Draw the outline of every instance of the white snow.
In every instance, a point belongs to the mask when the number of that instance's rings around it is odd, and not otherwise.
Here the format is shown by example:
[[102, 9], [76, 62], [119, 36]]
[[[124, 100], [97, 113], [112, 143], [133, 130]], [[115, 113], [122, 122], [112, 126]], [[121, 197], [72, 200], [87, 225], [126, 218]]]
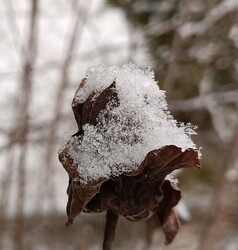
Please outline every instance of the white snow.
[[195, 133], [190, 124], [186, 125], [178, 123], [167, 110], [167, 104], [165, 98], [165, 92], [160, 89], [157, 82], [154, 79], [154, 73], [148, 69], [144, 70], [139, 69], [133, 64], [127, 64], [120, 67], [114, 66], [107, 67], [102, 65], [89, 68], [86, 74], [86, 82], [84, 87], [80, 88], [76, 95], [76, 102], [83, 103], [92, 92], [98, 94], [108, 87], [115, 81], [115, 90], [118, 96], [119, 102], [118, 106], [113, 105], [114, 101], [109, 102], [105, 110], [101, 112], [98, 118], [98, 122], [96, 126], [88, 124], [83, 126], [84, 134], [81, 138], [72, 137], [68, 143], [64, 146], [68, 148], [71, 156], [77, 165], [80, 178], [83, 183], [92, 180], [96, 180], [102, 177], [117, 176], [123, 173], [127, 173], [137, 168], [149, 151], [160, 148], [166, 145], [176, 145], [184, 150], [188, 148], [196, 148], [195, 144], [191, 141], [190, 135]]

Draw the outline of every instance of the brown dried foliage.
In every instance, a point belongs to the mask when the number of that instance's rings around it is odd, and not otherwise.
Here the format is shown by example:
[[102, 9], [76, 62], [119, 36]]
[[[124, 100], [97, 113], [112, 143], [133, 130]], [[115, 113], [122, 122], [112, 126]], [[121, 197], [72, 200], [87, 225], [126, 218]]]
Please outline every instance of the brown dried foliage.
[[[72, 224], [76, 216], [82, 212], [90, 213], [107, 211], [105, 232], [103, 246], [103, 250], [109, 250], [114, 237], [118, 216], [121, 215], [132, 221], [136, 221], [152, 217], [162, 229], [165, 235], [166, 240], [166, 244], [171, 243], [178, 232], [179, 224], [177, 217], [173, 209], [178, 203], [181, 198], [181, 193], [175, 184], [164, 178], [176, 169], [194, 167], [198, 167], [200, 164], [197, 151], [192, 149], [188, 149], [184, 151], [173, 145], [169, 145], [162, 148], [156, 149], [148, 153], [145, 158], [135, 171], [121, 175], [117, 177], [105, 178], [82, 184], [80, 181], [80, 177], [77, 171], [77, 167], [66, 148], [59, 154], [59, 158], [70, 178], [67, 191], [68, 195], [67, 211], [68, 217], [67, 226]], [[112, 100], [115, 100], [116, 106], [119, 102], [115, 90], [115, 83], [113, 83], [99, 95], [95, 97], [95, 93], [92, 93], [83, 104], [78, 104], [76, 100], [76, 95], [72, 102], [72, 106], [76, 121], [78, 125], [78, 131], [74, 136], [83, 135], [83, 125], [88, 123], [96, 126], [99, 113], [106, 108], [107, 103]], [[81, 83], [76, 93], [85, 86], [85, 78]]]

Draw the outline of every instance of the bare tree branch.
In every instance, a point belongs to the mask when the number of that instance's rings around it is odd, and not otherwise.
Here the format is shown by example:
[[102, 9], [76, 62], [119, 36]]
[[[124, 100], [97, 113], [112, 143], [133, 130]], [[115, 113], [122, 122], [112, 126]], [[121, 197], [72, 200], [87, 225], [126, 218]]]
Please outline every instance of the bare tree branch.
[[[173, 100], [171, 101], [169, 106], [171, 111], [193, 111], [205, 108], [206, 106], [205, 104], [208, 100], [212, 99], [216, 101], [216, 103], [221, 104], [235, 103], [238, 107], [238, 90], [231, 90], [233, 91], [217, 92], [207, 93], [202, 97], [200, 96], [196, 97], [186, 100]], [[205, 99], [205, 103], [204, 102]]]
[[[54, 170], [53, 165], [53, 160], [55, 156], [57, 137], [57, 132], [59, 124], [61, 117], [62, 104], [64, 103], [64, 99], [65, 91], [69, 84], [69, 74], [70, 66], [72, 62], [74, 51], [76, 47], [77, 43], [82, 32], [82, 28], [86, 20], [88, 14], [87, 7], [88, 9], [88, 4], [85, 0], [83, 8], [79, 7], [74, 25], [72, 29], [71, 35], [69, 39], [65, 56], [62, 66], [61, 80], [56, 97], [54, 112], [54, 116], [50, 125], [48, 142], [46, 150], [46, 173], [45, 177], [46, 189], [48, 190], [48, 194], [52, 202], [52, 207], [56, 205], [54, 201], [55, 197], [55, 193], [54, 188], [49, 177], [52, 176]], [[81, 26], [81, 30], [79, 30], [80, 24]]]
[[212, 67], [208, 65], [205, 69], [199, 86], [201, 99], [206, 109], [207, 109], [211, 116], [212, 122], [214, 129], [221, 140], [226, 144], [229, 140], [229, 131], [226, 130], [227, 126], [226, 121], [224, 118], [223, 110], [221, 106], [218, 105], [215, 99], [211, 98], [204, 98], [204, 97], [207, 93], [211, 93], [211, 92], [213, 88], [214, 71], [213, 67]]
[[36, 50], [36, 26], [38, 11], [38, 0], [34, 0], [30, 1], [32, 5], [31, 10], [29, 33], [27, 40], [27, 45], [28, 51], [24, 58], [25, 62], [24, 63], [21, 81], [21, 94], [17, 108], [18, 122], [16, 122], [16, 135], [18, 139], [21, 146], [21, 151], [19, 155], [17, 170], [18, 170], [17, 195], [16, 215], [16, 219], [14, 233], [14, 250], [24, 250], [24, 212], [25, 190], [25, 168], [27, 152], [27, 138], [29, 130], [29, 114], [28, 110], [29, 108], [31, 91], [32, 83], [32, 66], [35, 60]]
[[173, 40], [172, 49], [170, 54], [169, 65], [167, 70], [166, 73], [164, 81], [164, 88], [166, 92], [167, 99], [169, 99], [171, 98], [174, 82], [176, 78], [177, 74], [177, 66], [179, 54], [181, 51], [181, 43], [182, 41], [178, 33], [176, 33], [174, 38]]
[[178, 31], [178, 28], [186, 21], [188, 17], [188, 13], [186, 10], [186, 6], [182, 7], [181, 6], [181, 11], [182, 12], [177, 15], [181, 17], [180, 18], [176, 17], [176, 26], [177, 28], [174, 33], [174, 36], [172, 44], [172, 48], [170, 53], [169, 64], [164, 80], [164, 88], [166, 92], [167, 100], [171, 99], [173, 89], [175, 80], [176, 80], [177, 75], [178, 65], [180, 55], [183, 43], [184, 42], [181, 37]]

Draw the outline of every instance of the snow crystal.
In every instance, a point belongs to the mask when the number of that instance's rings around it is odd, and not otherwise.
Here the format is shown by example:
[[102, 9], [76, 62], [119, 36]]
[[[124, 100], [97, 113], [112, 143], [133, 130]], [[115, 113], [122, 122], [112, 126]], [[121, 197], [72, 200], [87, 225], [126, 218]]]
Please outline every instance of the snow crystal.
[[94, 92], [98, 95], [115, 81], [115, 88], [119, 101], [116, 106], [113, 100], [108, 103], [106, 109], [99, 114], [97, 125], [93, 125], [87, 124], [83, 126], [84, 135], [72, 137], [65, 147], [69, 149], [70, 154], [77, 166], [78, 172], [82, 182], [86, 182], [92, 180], [96, 180], [102, 177], [118, 176], [123, 173], [127, 173], [136, 169], [150, 151], [168, 145], [175, 145], [185, 150], [189, 148], [197, 149], [195, 145], [191, 140], [190, 135], [195, 133], [191, 124], [186, 125], [178, 123], [167, 110], [167, 104], [165, 98], [165, 92], [160, 89], [157, 83], [154, 79], [154, 73], [148, 69], [144, 70], [139, 69], [133, 64], [127, 64], [121, 67], [113, 66], [107, 67], [102, 65], [89, 68], [86, 74], [86, 80], [84, 86], [78, 90], [75, 96], [75, 103], [84, 103], [90, 94]]

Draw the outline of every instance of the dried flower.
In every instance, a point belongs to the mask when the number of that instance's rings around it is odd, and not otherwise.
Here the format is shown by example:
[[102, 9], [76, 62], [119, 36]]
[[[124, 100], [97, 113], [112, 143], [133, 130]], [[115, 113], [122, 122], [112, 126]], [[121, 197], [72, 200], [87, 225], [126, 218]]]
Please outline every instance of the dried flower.
[[[107, 68], [101, 66], [89, 70], [87, 76], [81, 83], [72, 102], [72, 107], [79, 130], [59, 152], [59, 158], [70, 178], [69, 185], [67, 190], [68, 196], [67, 211], [68, 217], [67, 226], [72, 224], [76, 216], [82, 212], [100, 212], [107, 211], [103, 250], [109, 250], [113, 240], [117, 221], [119, 215], [123, 216], [129, 220], [134, 221], [154, 217], [165, 233], [166, 244], [172, 242], [179, 228], [179, 223], [173, 208], [180, 200], [181, 194], [175, 183], [167, 178], [170, 173], [177, 169], [183, 168], [196, 167], [200, 165], [198, 151], [185, 131], [187, 127], [177, 126], [176, 122], [166, 110], [166, 105], [163, 92], [157, 87], [159, 91], [155, 88], [152, 74], [138, 69], [133, 65], [127, 65], [120, 68], [115, 67]], [[157, 139], [161, 142], [164, 137], [165, 144], [156, 144]], [[93, 80], [103, 84], [93, 86]], [[124, 81], [126, 76], [127, 82], [123, 85], [119, 84]], [[135, 88], [134, 83], [138, 84], [145, 84]], [[170, 130], [171, 134], [162, 135]], [[173, 141], [179, 145], [172, 145]], [[158, 134], [163, 136], [155, 138]], [[112, 84], [107, 84], [110, 79]], [[161, 130], [156, 130], [159, 125]], [[93, 79], [99, 75], [99, 79]], [[131, 85], [128, 89], [126, 84]], [[159, 111], [157, 106], [161, 107]]]

